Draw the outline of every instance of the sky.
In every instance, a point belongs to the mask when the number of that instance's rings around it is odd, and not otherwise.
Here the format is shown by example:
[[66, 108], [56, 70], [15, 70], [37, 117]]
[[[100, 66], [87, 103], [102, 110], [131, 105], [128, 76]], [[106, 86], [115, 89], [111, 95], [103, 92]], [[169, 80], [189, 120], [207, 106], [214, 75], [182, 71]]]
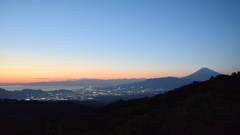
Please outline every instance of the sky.
[[220, 73], [229, 74], [240, 70], [240, 0], [121, 0], [43, 0], [39, 1], [35, 0], [0, 0], [0, 83], [27, 82], [56, 81], [85, 78], [109, 79], [126, 78], [155, 78], [171, 76], [180, 77], [186, 76], [198, 70], [203, 67], [207, 67]]

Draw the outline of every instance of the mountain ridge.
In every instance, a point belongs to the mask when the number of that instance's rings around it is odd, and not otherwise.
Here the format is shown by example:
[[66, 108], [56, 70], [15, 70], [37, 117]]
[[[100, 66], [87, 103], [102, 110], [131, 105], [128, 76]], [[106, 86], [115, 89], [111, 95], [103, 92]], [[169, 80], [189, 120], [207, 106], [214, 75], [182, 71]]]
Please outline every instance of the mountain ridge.
[[169, 90], [174, 89], [178, 87], [192, 83], [194, 81], [205, 81], [211, 78], [212, 76], [215, 77], [218, 75], [220, 75], [220, 73], [214, 71], [208, 68], [205, 67], [198, 70], [192, 74], [189, 75], [185, 77], [180, 78], [176, 77], [168, 77], [156, 78], [148, 79], [146, 80], [133, 83], [126, 84], [114, 86], [107, 87], [109, 88], [118, 87], [126, 88], [128, 87], [141, 88], [151, 88], [155, 89], [159, 88]]

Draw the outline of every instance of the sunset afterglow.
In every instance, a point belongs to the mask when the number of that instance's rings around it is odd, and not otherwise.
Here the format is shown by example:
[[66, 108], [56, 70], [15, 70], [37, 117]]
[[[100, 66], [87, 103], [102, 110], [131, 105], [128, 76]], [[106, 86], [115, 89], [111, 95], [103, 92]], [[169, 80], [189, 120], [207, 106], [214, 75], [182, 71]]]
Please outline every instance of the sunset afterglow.
[[54, 1], [56, 0], [48, 1], [17, 1], [0, 1], [0, 71], [0, 83], [19, 83], [49, 81], [59, 81], [86, 78], [107, 79], [130, 78], [157, 78], [170, 76], [179, 77], [184, 77], [194, 72], [203, 67], [207, 67], [223, 74], [230, 74], [240, 69], [240, 43], [239, 39], [240, 35], [240, 10], [238, 2], [218, 1], [130, 1]]

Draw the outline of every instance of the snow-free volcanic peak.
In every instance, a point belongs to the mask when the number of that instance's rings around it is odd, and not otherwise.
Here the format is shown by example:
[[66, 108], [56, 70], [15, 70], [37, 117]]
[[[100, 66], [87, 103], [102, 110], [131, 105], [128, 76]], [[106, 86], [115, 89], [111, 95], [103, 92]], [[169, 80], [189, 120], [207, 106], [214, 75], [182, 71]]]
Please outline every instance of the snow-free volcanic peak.
[[214, 76], [212, 77], [214, 77], [220, 74], [220, 73], [217, 72], [205, 67], [202, 68], [194, 73], [188, 76], [182, 78], [186, 79], [190, 79], [196, 81], [204, 81], [210, 79], [210, 77]]

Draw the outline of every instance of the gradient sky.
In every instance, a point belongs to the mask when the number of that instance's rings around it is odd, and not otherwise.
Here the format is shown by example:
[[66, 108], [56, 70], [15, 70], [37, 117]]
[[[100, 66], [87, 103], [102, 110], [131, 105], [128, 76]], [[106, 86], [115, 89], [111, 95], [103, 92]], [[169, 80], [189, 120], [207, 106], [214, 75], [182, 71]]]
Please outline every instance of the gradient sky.
[[194, 72], [203, 67], [207, 67], [218, 72], [225, 74], [229, 74], [240, 70], [240, 0], [155, 0], [95, 0], [39, 0], [0, 0], [0, 83], [23, 82], [76, 79], [81, 78], [94, 78], [105, 79], [128, 78], [153, 78], [170, 76], [181, 77], [186, 76]]

